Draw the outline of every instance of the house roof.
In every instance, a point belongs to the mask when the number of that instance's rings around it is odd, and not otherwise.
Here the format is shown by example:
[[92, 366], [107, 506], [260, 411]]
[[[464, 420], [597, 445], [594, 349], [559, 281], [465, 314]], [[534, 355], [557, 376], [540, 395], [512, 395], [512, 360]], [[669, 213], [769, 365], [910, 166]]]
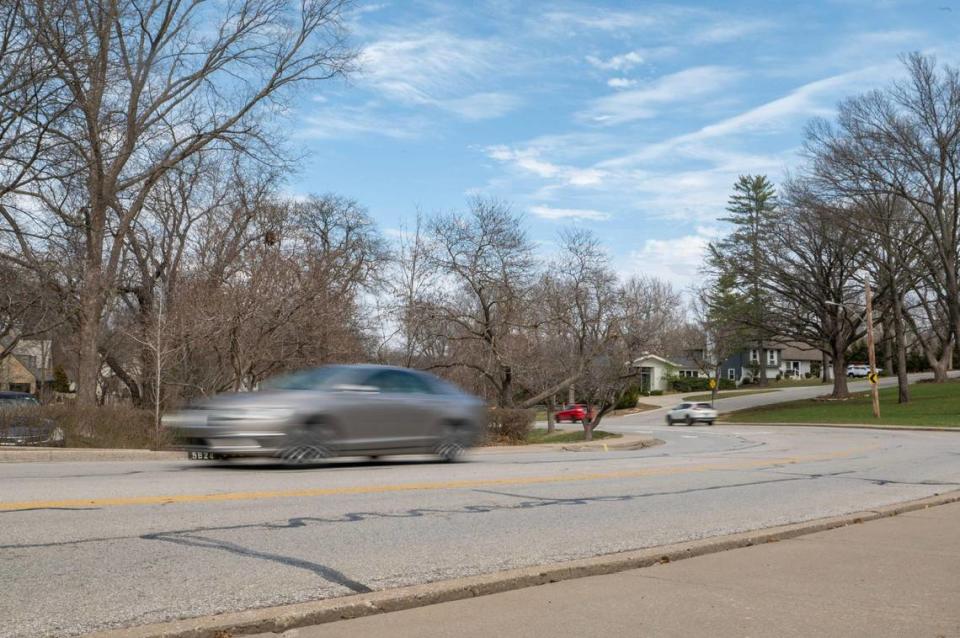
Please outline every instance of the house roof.
[[781, 359], [788, 360], [821, 361], [823, 356], [823, 352], [805, 343], [797, 342], [790, 342], [785, 344], [781, 353]]
[[653, 359], [661, 362], [665, 364], [670, 366], [679, 368], [684, 367], [672, 361], [660, 356], [652, 354], [645, 354], [633, 360], [634, 365], [644, 361]]
[[[31, 374], [36, 381], [44, 382], [53, 380], [53, 374], [52, 369], [42, 371], [35, 366], [28, 364], [25, 358], [25, 353], [17, 352], [17, 346], [7, 355], [16, 359], [19, 364]], [[0, 348], [8, 346], [12, 339], [5, 337], [0, 339]], [[25, 340], [29, 342], [34, 340]], [[46, 371], [46, 375], [42, 374]]]

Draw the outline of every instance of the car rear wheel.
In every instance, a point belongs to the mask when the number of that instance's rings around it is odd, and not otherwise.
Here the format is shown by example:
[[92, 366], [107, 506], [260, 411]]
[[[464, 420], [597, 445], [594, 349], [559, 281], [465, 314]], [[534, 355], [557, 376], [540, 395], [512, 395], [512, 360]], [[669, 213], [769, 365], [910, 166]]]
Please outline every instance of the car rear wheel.
[[666, 418], [666, 422], [668, 426], [673, 426], [674, 424], [674, 422], [672, 418], [668, 415]]
[[714, 424], [714, 420], [709, 420], [705, 423], [709, 426], [713, 426]]

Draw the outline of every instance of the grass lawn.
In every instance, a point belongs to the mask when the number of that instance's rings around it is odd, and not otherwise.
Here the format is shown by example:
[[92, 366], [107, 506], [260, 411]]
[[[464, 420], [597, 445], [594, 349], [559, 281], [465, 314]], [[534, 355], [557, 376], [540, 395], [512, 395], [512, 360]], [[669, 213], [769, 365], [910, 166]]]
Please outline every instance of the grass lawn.
[[[760, 394], [764, 393], [775, 392], [775, 389], [759, 389], [755, 390], [733, 391], [722, 391], [718, 393], [717, 398], [720, 399], [727, 397], [742, 396], [746, 396], [754, 394]], [[712, 399], [712, 394], [708, 392], [708, 393], [697, 394], [683, 397], [682, 401], [708, 401]]]
[[[552, 434], [548, 435], [546, 428], [536, 428], [531, 431], [527, 438], [527, 443], [531, 444], [542, 443], [559, 443], [584, 442], [584, 433], [582, 429], [577, 431], [557, 431]], [[601, 430], [595, 430], [593, 433], [593, 440], [599, 440], [613, 438], [620, 438], [622, 435]]]
[[829, 384], [823, 384], [821, 379], [817, 377], [809, 379], [783, 379], [779, 381], [772, 379], [769, 381], [770, 387], [777, 388], [802, 387], [820, 385], [825, 385], [825, 387], [833, 387]]
[[910, 403], [903, 405], [897, 404], [897, 387], [880, 389], [880, 420], [872, 416], [870, 392], [855, 392], [850, 400], [842, 401], [805, 400], [739, 411], [724, 416], [723, 420], [738, 422], [763, 423], [835, 423], [960, 427], [960, 382], [953, 381], [943, 384], [924, 383], [910, 385]]

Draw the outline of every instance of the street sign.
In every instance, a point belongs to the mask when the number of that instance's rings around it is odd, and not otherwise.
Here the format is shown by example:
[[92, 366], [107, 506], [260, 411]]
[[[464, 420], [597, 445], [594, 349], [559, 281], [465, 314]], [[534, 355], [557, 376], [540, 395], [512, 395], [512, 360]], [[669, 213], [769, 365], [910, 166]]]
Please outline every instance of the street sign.
[[868, 379], [870, 383], [876, 385], [878, 382], [879, 375], [875, 372], [870, 372], [868, 375]]
[[717, 384], [715, 379], [711, 378], [708, 383], [710, 389], [712, 390], [716, 388]]

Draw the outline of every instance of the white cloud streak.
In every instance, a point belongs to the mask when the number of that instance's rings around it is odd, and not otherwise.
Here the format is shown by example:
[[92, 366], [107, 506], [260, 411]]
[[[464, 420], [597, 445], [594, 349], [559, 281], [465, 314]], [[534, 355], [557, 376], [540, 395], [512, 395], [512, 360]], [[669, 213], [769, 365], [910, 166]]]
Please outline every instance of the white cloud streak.
[[613, 125], [656, 116], [660, 107], [672, 104], [689, 102], [728, 87], [743, 76], [742, 72], [728, 67], [716, 66], [702, 66], [688, 69], [660, 77], [647, 85], [633, 90], [619, 92], [596, 100], [581, 116], [584, 119], [605, 125]]
[[589, 209], [557, 208], [540, 205], [530, 207], [530, 211], [536, 216], [542, 219], [554, 221], [563, 220], [592, 221], [605, 221], [611, 218], [610, 213]]

